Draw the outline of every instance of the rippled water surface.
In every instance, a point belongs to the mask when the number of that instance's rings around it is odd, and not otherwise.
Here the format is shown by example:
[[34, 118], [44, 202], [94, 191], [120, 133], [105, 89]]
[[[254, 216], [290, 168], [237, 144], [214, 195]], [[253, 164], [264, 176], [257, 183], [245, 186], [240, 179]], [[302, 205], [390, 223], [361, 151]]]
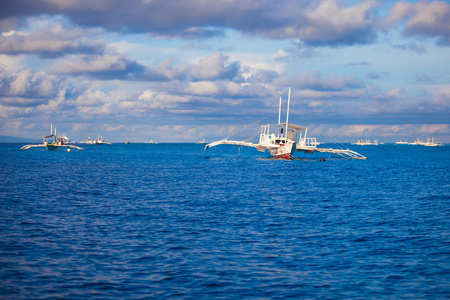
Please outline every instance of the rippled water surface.
[[74, 299], [87, 298], [108, 299], [112, 298], [183, 299], [295, 298], [316, 299], [382, 298], [449, 299], [450, 293], [450, 147], [398, 146], [350, 146], [369, 160], [317, 160], [286, 161], [261, 159], [265, 154], [246, 148], [241, 154], [237, 148], [225, 146], [203, 151], [203, 144], [119, 144], [107, 146], [85, 146], [85, 151], [19, 151], [20, 144], [0, 144], [0, 298], [57, 298]]

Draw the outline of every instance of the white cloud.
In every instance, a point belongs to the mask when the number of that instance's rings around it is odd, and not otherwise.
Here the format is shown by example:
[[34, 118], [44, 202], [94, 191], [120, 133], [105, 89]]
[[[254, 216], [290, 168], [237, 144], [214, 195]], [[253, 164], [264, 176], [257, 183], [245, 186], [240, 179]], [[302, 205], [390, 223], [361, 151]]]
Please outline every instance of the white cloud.
[[53, 99], [51, 99], [46, 103], [38, 106], [37, 109], [43, 112], [53, 113], [65, 110], [69, 109], [68, 108], [65, 97], [65, 93], [64, 91], [60, 91], [57, 96]]
[[68, 59], [61, 60], [61, 62], [53, 67], [51, 71], [58, 74], [78, 74], [93, 73], [111, 71], [124, 71], [127, 67], [127, 63], [123, 55], [119, 54], [106, 54], [102, 56], [79, 55]]
[[44, 72], [35, 72], [29, 69], [26, 69], [15, 73], [0, 72], [0, 102], [7, 103], [11, 106], [19, 106], [40, 104], [57, 95], [60, 83], [60, 79], [55, 76], [49, 75]]
[[185, 77], [189, 74], [189, 66], [187, 65], [174, 65], [173, 63], [173, 59], [167, 59], [156, 66], [154, 69], [156, 73], [161, 75], [169, 79], [175, 79]]
[[3, 72], [12, 74], [15, 73], [19, 72], [24, 69], [28, 67], [28, 65], [26, 61], [24, 56], [17, 56], [1, 55], [0, 53], [0, 74]]
[[106, 126], [105, 130], [108, 132], [115, 132], [120, 130], [124, 128], [126, 126], [122, 124], [120, 125], [112, 125]]
[[418, 131], [419, 133], [430, 134], [444, 133], [447, 134], [450, 132], [450, 125], [448, 124], [428, 124], [420, 126], [420, 127]]
[[[335, 0], [324, 0], [316, 7], [307, 11], [306, 15], [315, 27], [311, 26], [306, 27], [302, 35], [306, 37], [320, 36], [324, 34], [330, 35], [338, 33], [342, 33], [352, 29], [364, 28], [373, 24], [373, 20], [367, 18], [367, 13], [374, 9], [377, 1], [360, 1], [357, 5], [350, 7], [346, 7], [341, 4], [342, 2]], [[327, 33], [318, 31], [323, 27], [327, 27], [330, 29]], [[319, 24], [323, 24], [320, 27]]]
[[441, 38], [440, 42], [446, 45], [450, 45], [450, 4], [442, 1], [420, 1], [416, 3], [410, 3], [400, 2], [396, 3], [392, 9], [389, 18], [385, 21], [389, 26], [403, 20], [407, 20], [404, 31], [406, 35], [416, 35]]
[[29, 53], [38, 54], [42, 56], [60, 56], [69, 53], [91, 53], [103, 51], [103, 42], [98, 32], [93, 30], [69, 29], [64, 27], [61, 23], [57, 22], [46, 27], [33, 32], [20, 32], [12, 31], [5, 33], [0, 36], [0, 53], [14, 55]]
[[314, 108], [318, 107], [322, 107], [324, 104], [322, 102], [318, 101], [311, 101], [308, 105], [308, 107]]
[[229, 57], [225, 56], [221, 53], [216, 53], [216, 54], [206, 57], [202, 59], [195, 65], [191, 68], [190, 74], [194, 79], [203, 80], [233, 79], [239, 74], [240, 68], [238, 62], [229, 62]]
[[220, 53], [214, 55], [200, 60], [196, 66], [192, 69], [191, 74], [197, 78], [209, 80], [218, 78], [224, 68], [224, 61], [225, 57]]
[[149, 108], [156, 109], [162, 109], [173, 108], [177, 107], [179, 103], [184, 103], [189, 102], [189, 98], [185, 97], [176, 96], [155, 91], [151, 90], [145, 90], [140, 94], [138, 98], [144, 106]]
[[88, 89], [81, 94], [74, 98], [65, 100], [66, 105], [74, 109], [74, 114], [81, 119], [89, 119], [97, 115], [107, 116], [112, 115], [118, 115], [125, 116], [130, 112], [121, 108], [121, 105], [130, 95], [123, 91], [119, 90], [114, 90], [107, 92], [99, 90], [94, 90]]
[[218, 93], [219, 91], [219, 87], [213, 82], [205, 81], [202, 81], [198, 82], [193, 82], [189, 83], [189, 85], [185, 90], [185, 92], [189, 94], [202, 95], [213, 95]]
[[374, 11], [378, 4], [378, 1], [372, 0], [361, 1], [353, 6], [346, 6], [343, 1], [335, 0], [325, 0], [321, 1], [306, 2], [309, 4], [303, 6], [290, 5], [286, 7], [291, 11], [285, 12], [287, 21], [281, 28], [268, 29], [260, 32], [263, 36], [267, 36], [274, 39], [283, 38], [297, 38], [307, 45], [348, 45], [372, 42], [375, 36], [375, 28], [376, 20]]
[[372, 136], [374, 132], [374, 131], [378, 131], [381, 127], [378, 125], [350, 125], [348, 126], [343, 126], [343, 128], [342, 135], [347, 136], [360, 136], [365, 135]]
[[404, 93], [404, 89], [400, 88], [395, 88], [397, 89], [392, 89], [387, 91], [387, 94], [396, 98], [398, 98]]

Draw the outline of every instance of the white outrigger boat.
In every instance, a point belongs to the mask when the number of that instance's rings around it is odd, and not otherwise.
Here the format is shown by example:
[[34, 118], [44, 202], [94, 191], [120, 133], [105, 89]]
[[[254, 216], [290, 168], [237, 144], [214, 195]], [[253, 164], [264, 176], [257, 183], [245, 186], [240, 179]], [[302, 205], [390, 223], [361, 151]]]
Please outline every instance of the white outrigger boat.
[[104, 140], [102, 136], [98, 135], [98, 139], [97, 137], [94, 141], [95, 146], [96, 145], [112, 145], [112, 143], [108, 142], [105, 140]]
[[51, 123], [51, 130], [50, 135], [48, 135], [43, 138], [43, 143], [41, 144], [37, 144], [25, 145], [19, 149], [22, 150], [28, 150], [32, 148], [44, 147], [48, 150], [56, 150], [59, 148], [71, 148], [79, 150], [83, 150], [83, 148], [76, 146], [73, 144], [69, 143], [69, 141], [68, 137], [64, 134], [62, 134], [58, 136], [56, 134], [56, 127], [53, 131], [52, 125]]
[[289, 89], [286, 123], [281, 123], [281, 98], [280, 96], [278, 124], [270, 124], [261, 126], [260, 138], [258, 143], [251, 142], [250, 139], [242, 141], [233, 141], [226, 138], [218, 141], [207, 144], [204, 149], [206, 150], [212, 147], [220, 145], [236, 145], [256, 148], [259, 151], [264, 152], [267, 150], [270, 154], [272, 158], [287, 159], [295, 159], [294, 153], [298, 151], [306, 153], [311, 153], [318, 152], [335, 154], [343, 157], [355, 159], [367, 159], [366, 157], [356, 152], [349, 149], [320, 148], [316, 138], [307, 138], [308, 127], [291, 124], [289, 122], [290, 96], [291, 89]]

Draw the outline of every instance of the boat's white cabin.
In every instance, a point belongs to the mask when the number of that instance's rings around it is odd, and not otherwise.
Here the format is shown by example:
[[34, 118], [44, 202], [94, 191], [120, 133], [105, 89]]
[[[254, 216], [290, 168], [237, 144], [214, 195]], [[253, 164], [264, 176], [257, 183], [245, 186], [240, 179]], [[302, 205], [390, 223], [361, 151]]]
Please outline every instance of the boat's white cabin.
[[308, 128], [302, 126], [291, 124], [281, 123], [279, 124], [270, 124], [262, 126], [261, 127], [260, 141], [258, 142], [262, 145], [272, 146], [275, 145], [280, 145], [290, 143], [297, 143], [297, 149], [304, 148], [315, 148], [317, 144], [316, 138], [307, 138], [307, 132]]

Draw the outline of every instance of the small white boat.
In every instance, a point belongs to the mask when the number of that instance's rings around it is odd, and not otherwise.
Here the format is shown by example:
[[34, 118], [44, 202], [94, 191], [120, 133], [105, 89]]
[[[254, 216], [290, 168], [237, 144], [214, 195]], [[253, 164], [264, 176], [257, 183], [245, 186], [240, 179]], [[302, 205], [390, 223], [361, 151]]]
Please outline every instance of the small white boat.
[[126, 139], [125, 144], [130, 144], [130, 142], [131, 141], [127, 140]]
[[95, 139], [94, 142], [97, 145], [111, 145], [111, 143], [106, 141], [107, 140], [104, 140], [102, 136], [101, 138], [99, 134], [98, 136], [99, 137]]
[[445, 146], [442, 143], [434, 141], [434, 138], [428, 138], [426, 143], [424, 143], [425, 146], [430, 147]]
[[244, 146], [256, 148], [257, 151], [265, 152], [267, 150], [270, 154], [272, 158], [289, 159], [295, 159], [294, 154], [297, 150], [306, 153], [323, 152], [335, 154], [344, 157], [356, 159], [366, 159], [366, 157], [356, 152], [349, 149], [319, 148], [316, 138], [307, 138], [307, 134], [308, 128], [303, 126], [291, 124], [289, 122], [290, 96], [291, 89], [289, 89], [286, 122], [281, 123], [281, 98], [280, 96], [279, 109], [279, 116], [277, 124], [270, 124], [261, 126], [260, 138], [258, 143], [254, 143], [247, 140], [241, 141], [228, 140], [227, 138], [206, 145], [205, 150], [215, 146], [227, 144], [230, 145]]
[[85, 143], [86, 144], [88, 145], [95, 144], [95, 142], [96, 141], [92, 140], [89, 136]]
[[151, 144], [158, 144], [158, 142], [154, 142], [152, 139], [148, 142], [146, 142], [144, 143]]
[[354, 145], [364, 146], [367, 145], [379, 145], [378, 140], [374, 140], [372, 143], [369, 138], [365, 140], [357, 140], [357, 142], [351, 144]]
[[419, 137], [418, 139], [417, 139], [413, 142], [408, 144], [411, 145], [425, 145], [425, 142], [420, 141]]
[[196, 143], [198, 144], [206, 144], [207, 143], [204, 138], [200, 141], [198, 142]]
[[408, 145], [408, 143], [405, 139], [405, 141], [402, 141], [401, 138], [399, 142], [395, 142], [395, 145]]
[[72, 143], [69, 142], [69, 138], [64, 134], [57, 136], [55, 127], [54, 131], [51, 123], [51, 130], [50, 135], [45, 136], [43, 139], [43, 143], [41, 144], [24, 145], [24, 146], [19, 149], [22, 150], [28, 150], [32, 148], [45, 147], [46, 149], [51, 151], [56, 150], [59, 148], [71, 148], [79, 150], [84, 150], [80, 147], [76, 146]]

